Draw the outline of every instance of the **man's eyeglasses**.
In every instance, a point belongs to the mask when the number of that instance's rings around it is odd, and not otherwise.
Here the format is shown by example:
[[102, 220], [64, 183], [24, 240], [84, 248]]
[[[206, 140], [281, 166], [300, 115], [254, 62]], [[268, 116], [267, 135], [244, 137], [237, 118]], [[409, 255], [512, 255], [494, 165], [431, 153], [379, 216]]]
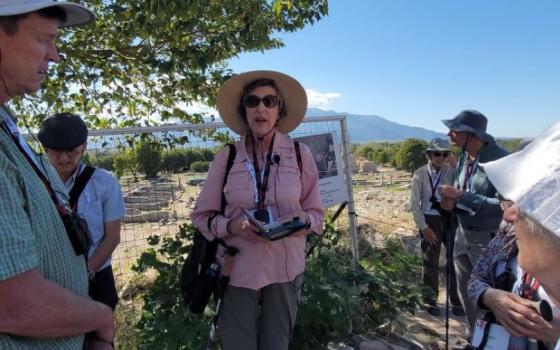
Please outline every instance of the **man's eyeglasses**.
[[255, 95], [251, 95], [246, 98], [245, 103], [246, 107], [251, 108], [256, 108], [260, 103], [262, 101], [265, 107], [269, 108], [273, 108], [277, 106], [278, 106], [279, 100], [278, 96], [272, 95], [267, 95], [261, 98], [261, 97]]
[[447, 158], [449, 154], [449, 152], [432, 152], [432, 156], [435, 157], [442, 157]]
[[57, 158], [61, 157], [65, 153], [69, 158], [73, 158], [81, 154], [83, 150], [84, 149], [80, 146], [79, 146], [72, 149], [68, 149], [58, 150], [49, 149], [47, 150], [49, 154]]

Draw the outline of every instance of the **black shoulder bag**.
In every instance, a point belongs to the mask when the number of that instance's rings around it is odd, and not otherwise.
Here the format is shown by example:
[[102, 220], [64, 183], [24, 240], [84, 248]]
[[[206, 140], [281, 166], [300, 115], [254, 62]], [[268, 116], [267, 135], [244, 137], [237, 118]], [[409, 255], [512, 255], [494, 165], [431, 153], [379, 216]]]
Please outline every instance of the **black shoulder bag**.
[[[69, 204], [73, 212], [77, 214], [77, 206], [79, 198], [84, 189], [88, 182], [91, 178], [96, 169], [97, 168], [87, 165], [86, 165], [83, 170], [76, 178], [73, 186], [69, 193]], [[82, 245], [85, 249], [84, 257], [85, 257], [87, 262], [88, 253], [91, 246], [92, 242], [88, 227], [86, 221], [77, 215], [75, 215], [76, 224], [80, 226], [81, 230], [84, 232]], [[71, 238], [72, 245], [74, 245], [78, 242], [73, 242]], [[71, 237], [77, 237], [76, 235]]]
[[[179, 278], [179, 283], [181, 291], [185, 304], [191, 312], [198, 314], [202, 314], [209, 300], [212, 293], [214, 293], [218, 285], [219, 274], [219, 270], [215, 261], [218, 244], [220, 244], [227, 249], [233, 249], [220, 239], [208, 240], [197, 230], [194, 235], [190, 250], [182, 267]], [[216, 215], [223, 214], [226, 204], [226, 200], [223, 188], [224, 188], [236, 154], [236, 149], [234, 144], [227, 144], [230, 150], [228, 158], [222, 186], [221, 207], [221, 211], [209, 216], [207, 224], [209, 229], [212, 220]]]

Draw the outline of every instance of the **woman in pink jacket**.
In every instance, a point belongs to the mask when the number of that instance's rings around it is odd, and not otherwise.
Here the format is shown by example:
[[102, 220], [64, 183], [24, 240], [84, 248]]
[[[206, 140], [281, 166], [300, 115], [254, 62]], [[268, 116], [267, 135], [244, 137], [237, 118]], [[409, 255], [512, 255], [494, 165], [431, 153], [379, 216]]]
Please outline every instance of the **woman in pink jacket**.
[[[282, 73], [270, 71], [252, 71], [235, 76], [224, 83], [217, 96], [217, 106], [223, 120], [230, 129], [242, 137], [236, 144], [236, 155], [224, 188], [226, 203], [224, 213], [220, 214], [223, 182], [229, 150], [225, 148], [216, 155], [191, 216], [192, 221], [207, 239], [222, 238], [228, 245], [238, 248], [218, 322], [218, 330], [224, 349], [263, 350], [287, 350], [295, 322], [305, 266], [305, 238], [309, 233], [321, 234], [323, 218], [318, 189], [318, 172], [309, 148], [300, 143], [299, 161], [294, 141], [286, 135], [297, 127], [303, 119], [307, 108], [307, 95], [298, 81]], [[260, 237], [246, 215], [251, 215], [261, 222], [269, 223], [298, 217], [306, 226], [284, 238], [272, 241]], [[220, 248], [217, 254], [218, 260], [223, 259], [224, 251]]]

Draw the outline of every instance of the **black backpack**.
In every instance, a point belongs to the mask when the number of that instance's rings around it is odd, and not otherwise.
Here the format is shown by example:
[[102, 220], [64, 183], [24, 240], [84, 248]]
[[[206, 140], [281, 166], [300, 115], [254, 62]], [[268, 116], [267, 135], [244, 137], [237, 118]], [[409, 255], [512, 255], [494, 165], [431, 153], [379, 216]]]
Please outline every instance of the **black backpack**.
[[[186, 306], [195, 314], [202, 314], [212, 294], [218, 285], [219, 271], [214, 264], [218, 243], [228, 248], [224, 241], [220, 239], [208, 240], [197, 230], [194, 235], [191, 247], [180, 273], [179, 280], [181, 292]], [[234, 144], [227, 144], [230, 149], [223, 181], [222, 188], [221, 213], [223, 213], [226, 205], [225, 195], [223, 189], [224, 188], [236, 154], [236, 149]], [[215, 215], [211, 215], [208, 220], [208, 228]]]

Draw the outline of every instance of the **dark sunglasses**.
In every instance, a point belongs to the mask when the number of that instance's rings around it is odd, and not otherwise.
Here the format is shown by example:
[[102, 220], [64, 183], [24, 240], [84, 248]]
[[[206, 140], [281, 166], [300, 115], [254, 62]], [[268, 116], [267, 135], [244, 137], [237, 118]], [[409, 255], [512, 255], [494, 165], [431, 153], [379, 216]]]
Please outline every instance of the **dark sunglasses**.
[[437, 157], [439, 157], [444, 156], [442, 157], [447, 158], [449, 154], [449, 152], [432, 152], [432, 156]]
[[261, 97], [255, 95], [251, 95], [246, 98], [245, 103], [246, 107], [251, 108], [256, 108], [260, 103], [262, 101], [265, 107], [269, 108], [273, 108], [277, 106], [278, 106], [279, 100], [278, 96], [272, 95], [267, 95], [261, 98]]

